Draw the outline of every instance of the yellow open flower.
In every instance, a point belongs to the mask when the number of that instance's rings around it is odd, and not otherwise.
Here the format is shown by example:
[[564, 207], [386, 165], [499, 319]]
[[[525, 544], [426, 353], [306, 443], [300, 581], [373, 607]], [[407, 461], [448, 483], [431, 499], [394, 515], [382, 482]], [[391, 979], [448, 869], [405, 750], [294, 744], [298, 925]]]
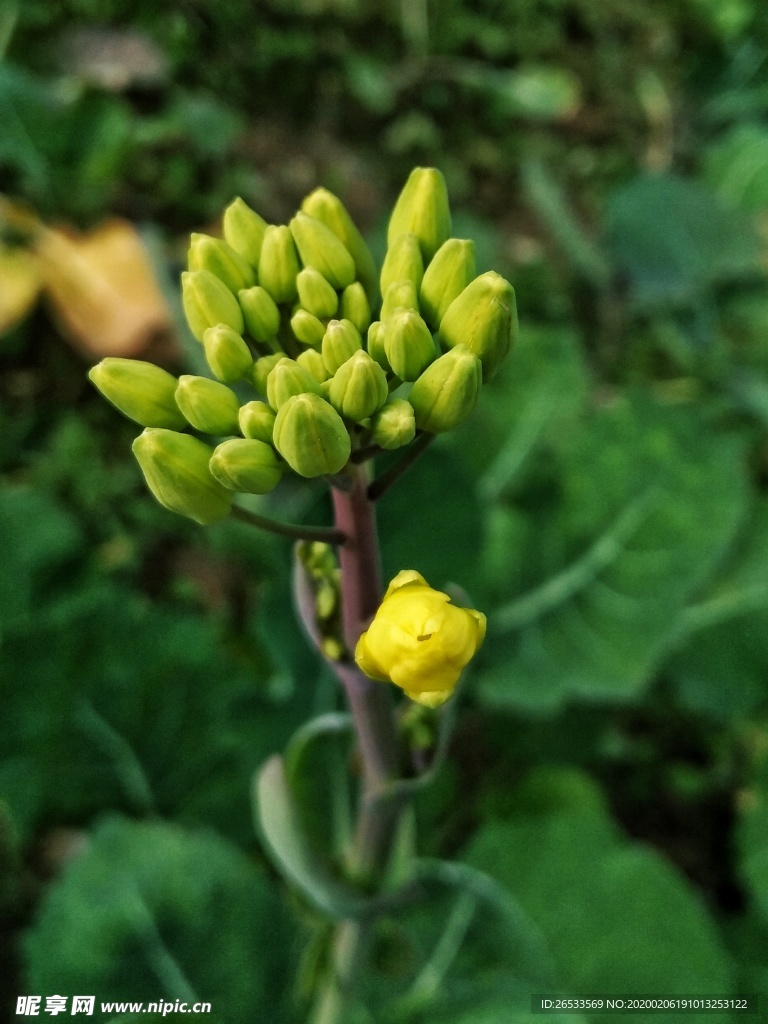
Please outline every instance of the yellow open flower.
[[393, 579], [369, 628], [359, 639], [355, 653], [355, 660], [364, 673], [375, 679], [392, 682], [403, 689], [412, 700], [429, 707], [437, 707], [451, 696], [462, 670], [478, 650], [485, 636], [486, 618], [481, 612], [452, 605], [448, 595], [430, 588], [422, 576], [414, 570], [403, 570]]

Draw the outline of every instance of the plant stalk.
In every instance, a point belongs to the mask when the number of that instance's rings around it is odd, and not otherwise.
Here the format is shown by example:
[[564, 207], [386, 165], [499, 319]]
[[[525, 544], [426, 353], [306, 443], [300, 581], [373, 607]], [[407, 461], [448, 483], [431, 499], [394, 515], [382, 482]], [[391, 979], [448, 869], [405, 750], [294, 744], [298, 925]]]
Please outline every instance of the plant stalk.
[[[355, 665], [339, 663], [335, 669], [344, 688], [354, 721], [362, 768], [362, 790], [349, 866], [352, 874], [362, 883], [372, 886], [381, 881], [385, 875], [403, 804], [401, 798], [381, 799], [379, 793], [399, 777], [399, 744], [389, 692], [385, 685], [369, 679]], [[354, 652], [359, 637], [377, 610], [382, 596], [380, 555], [374, 505], [368, 496], [369, 477], [365, 465], [354, 468], [353, 486], [349, 490], [332, 489], [336, 529], [347, 537], [339, 549], [344, 638], [349, 651]], [[331, 976], [320, 991], [311, 1018], [312, 1024], [340, 1024], [364, 959], [371, 932], [371, 923], [364, 921], [342, 921], [337, 928], [333, 943]]]

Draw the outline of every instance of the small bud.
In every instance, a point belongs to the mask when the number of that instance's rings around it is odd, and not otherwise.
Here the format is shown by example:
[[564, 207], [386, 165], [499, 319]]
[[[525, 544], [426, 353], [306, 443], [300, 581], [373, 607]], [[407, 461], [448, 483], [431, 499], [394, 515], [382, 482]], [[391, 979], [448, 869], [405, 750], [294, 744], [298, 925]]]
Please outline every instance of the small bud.
[[329, 391], [329, 400], [337, 411], [348, 419], [358, 423], [372, 416], [386, 402], [389, 392], [386, 376], [383, 370], [366, 351], [359, 350], [337, 370], [332, 379]]
[[367, 349], [372, 358], [388, 373], [391, 369], [386, 354], [384, 346], [384, 337], [386, 333], [387, 325], [384, 321], [375, 321], [370, 325], [367, 335]]
[[271, 445], [275, 418], [275, 412], [263, 401], [252, 401], [245, 404], [240, 408], [238, 417], [240, 430], [245, 438], [259, 440]]
[[421, 285], [419, 298], [422, 315], [433, 330], [437, 330], [449, 305], [473, 279], [476, 274], [474, 241], [451, 237], [441, 246], [426, 269]]
[[274, 432], [274, 443], [281, 455], [299, 475], [309, 478], [338, 473], [346, 464], [351, 453], [350, 437], [341, 418], [329, 403], [315, 394], [307, 393], [289, 398], [278, 411]]
[[329, 374], [326, 367], [321, 353], [313, 349], [308, 349], [297, 356], [297, 363], [306, 370], [320, 383], [329, 379]]
[[389, 245], [381, 270], [380, 281], [382, 295], [386, 295], [390, 285], [402, 281], [411, 281], [417, 294], [424, 275], [424, 264], [418, 238], [413, 233], [405, 233], [394, 238]]
[[343, 291], [341, 298], [340, 318], [349, 320], [362, 336], [367, 330], [371, 321], [371, 308], [363, 284], [359, 281], [355, 281]]
[[238, 429], [239, 400], [233, 391], [221, 383], [202, 377], [191, 375], [182, 375], [179, 379], [175, 397], [178, 406], [192, 426], [202, 432], [218, 436], [236, 433]]
[[304, 212], [324, 223], [343, 243], [354, 260], [356, 278], [362, 283], [371, 306], [376, 303], [378, 295], [376, 266], [367, 245], [341, 200], [325, 188], [317, 188], [303, 200], [301, 208]]
[[255, 283], [255, 273], [248, 261], [224, 241], [205, 234], [193, 233], [188, 254], [188, 266], [191, 271], [208, 270], [217, 277], [234, 293], [241, 289], [247, 288]]
[[272, 353], [255, 361], [252, 378], [254, 386], [257, 392], [263, 396], [267, 395], [267, 383], [269, 375], [274, 368], [281, 359], [286, 358], [280, 353]]
[[322, 354], [326, 367], [331, 375], [358, 350], [362, 349], [362, 339], [358, 331], [349, 320], [331, 320], [327, 326], [322, 343]]
[[492, 270], [475, 278], [449, 306], [440, 324], [439, 335], [441, 342], [449, 348], [462, 344], [467, 346], [483, 363], [483, 380], [490, 380], [508, 352], [517, 330], [517, 315], [514, 289], [507, 281]]
[[437, 355], [433, 338], [425, 322], [417, 313], [409, 309], [398, 309], [387, 322], [383, 340], [384, 348], [389, 363], [396, 376], [405, 381], [415, 381]]
[[211, 370], [219, 380], [228, 383], [244, 379], [250, 376], [253, 366], [253, 360], [250, 350], [242, 337], [229, 327], [223, 324], [206, 329], [203, 339], [206, 359]]
[[387, 239], [389, 246], [398, 235], [410, 232], [418, 237], [425, 263], [429, 262], [439, 248], [451, 234], [451, 217], [446, 183], [441, 172], [434, 168], [414, 168], [396, 202], [389, 221]]
[[267, 379], [267, 398], [273, 409], [277, 410], [290, 398], [308, 392], [320, 395], [321, 391], [319, 383], [311, 374], [294, 360], [283, 356], [277, 363]]
[[273, 298], [265, 288], [260, 286], [255, 286], [238, 292], [238, 299], [243, 316], [246, 328], [255, 341], [262, 344], [267, 344], [275, 338], [280, 328], [280, 312]]
[[299, 307], [294, 312], [290, 322], [291, 328], [295, 337], [303, 344], [315, 349], [320, 349], [326, 329], [325, 323], [305, 309]]
[[224, 238], [231, 247], [248, 261], [253, 268], [258, 269], [260, 254], [267, 223], [238, 196], [225, 209], [223, 217], [223, 228]]
[[233, 438], [218, 445], [210, 459], [209, 467], [212, 474], [222, 485], [230, 490], [245, 493], [264, 494], [274, 489], [281, 478], [283, 470], [271, 445], [260, 440], [254, 439]]
[[335, 289], [343, 289], [355, 280], [355, 267], [354, 260], [342, 241], [321, 221], [301, 211], [290, 221], [290, 228], [302, 262], [305, 267], [314, 267]]
[[306, 310], [319, 319], [333, 317], [338, 309], [338, 295], [326, 278], [315, 267], [307, 266], [297, 275], [297, 286], [300, 305]]
[[89, 371], [89, 378], [104, 397], [126, 416], [145, 427], [161, 427], [173, 430], [183, 430], [188, 423], [175, 402], [177, 380], [170, 373], [151, 363], [125, 358], [107, 357]]
[[203, 526], [215, 523], [229, 514], [234, 496], [212, 476], [208, 465], [213, 449], [195, 437], [165, 429], [147, 428], [133, 443], [132, 449], [152, 493], [164, 507], [194, 520]]
[[413, 408], [407, 400], [398, 398], [389, 400], [378, 413], [373, 417], [371, 425], [373, 442], [385, 450], [393, 450], [409, 444], [415, 436], [415, 420]]
[[419, 313], [417, 291], [412, 281], [393, 282], [388, 288], [383, 300], [380, 317], [382, 321], [388, 320], [397, 309], [409, 309]]
[[290, 229], [284, 225], [269, 225], [265, 230], [259, 265], [259, 275], [260, 283], [270, 294], [276, 303], [293, 302], [297, 297], [296, 278], [300, 270], [298, 255]]
[[409, 400], [414, 409], [416, 426], [433, 434], [449, 431], [460, 424], [472, 412], [480, 390], [482, 374], [482, 367], [479, 359], [464, 345], [458, 345], [431, 364], [415, 382], [409, 395]]
[[198, 341], [202, 342], [205, 331], [209, 328], [221, 324], [227, 325], [241, 335], [244, 328], [243, 317], [236, 298], [225, 284], [209, 270], [183, 272], [181, 276], [183, 308], [192, 333]]

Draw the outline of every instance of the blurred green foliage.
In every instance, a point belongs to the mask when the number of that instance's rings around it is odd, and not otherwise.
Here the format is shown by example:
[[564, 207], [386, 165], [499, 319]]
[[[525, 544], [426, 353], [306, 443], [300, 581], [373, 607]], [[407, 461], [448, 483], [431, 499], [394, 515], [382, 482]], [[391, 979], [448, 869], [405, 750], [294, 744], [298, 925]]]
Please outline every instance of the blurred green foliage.
[[[516, 284], [523, 328], [518, 349], [462, 430], [441, 439], [380, 506], [386, 574], [413, 566], [434, 583], [458, 582], [489, 615], [489, 639], [465, 689], [449, 756], [435, 783], [416, 798], [419, 851], [441, 867], [422, 882], [428, 899], [385, 916], [378, 928], [358, 1022], [483, 1024], [528, 1020], [531, 991], [766, 992], [768, 933], [768, 278], [768, 8], [759, 0], [546, 0], [375, 4], [362, 0], [288, 0], [170, 5], [120, 0], [28, 0], [0, 5], [0, 190], [50, 218], [88, 226], [115, 212], [153, 228], [161, 277], [174, 268], [188, 232], [211, 223], [236, 192], [276, 221], [318, 182], [340, 192], [376, 248], [382, 249], [385, 210], [414, 162], [440, 165], [454, 197], [456, 233], [476, 237], [479, 272], [494, 266]], [[41, 309], [0, 340], [0, 536], [0, 688], [4, 721], [0, 774], [0, 1012], [13, 1019], [17, 994], [94, 992], [98, 1000], [182, 998], [191, 987], [222, 1021], [300, 1020], [327, 953], [328, 925], [268, 872], [250, 822], [251, 773], [311, 715], [340, 707], [336, 688], [300, 636], [289, 605], [289, 546], [230, 522], [203, 532], [154, 505], [129, 454], [130, 429], [86, 387], [85, 368]], [[349, 759], [336, 743], [326, 765], [316, 750], [303, 810], [320, 836], [328, 779]], [[329, 512], [310, 486], [297, 485], [261, 502], [266, 512], [319, 523]], [[289, 979], [303, 948], [296, 989]]]

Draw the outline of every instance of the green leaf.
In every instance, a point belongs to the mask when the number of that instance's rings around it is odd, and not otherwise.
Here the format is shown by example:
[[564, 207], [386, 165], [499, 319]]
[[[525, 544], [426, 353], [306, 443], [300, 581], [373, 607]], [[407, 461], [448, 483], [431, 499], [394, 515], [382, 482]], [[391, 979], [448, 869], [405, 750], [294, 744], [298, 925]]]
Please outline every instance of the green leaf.
[[528, 582], [524, 592], [498, 609], [489, 619], [489, 634], [479, 667], [481, 699], [493, 706], [553, 709], [573, 694], [601, 700], [632, 700], [650, 679], [667, 649], [684, 605], [709, 574], [732, 539], [745, 507], [745, 482], [738, 444], [709, 430], [699, 415], [638, 400], [619, 402], [590, 416], [583, 426], [560, 440], [553, 469], [560, 490], [531, 509], [531, 529], [516, 533], [517, 544], [506, 552], [505, 563], [516, 567], [517, 583]]
[[39, 609], [46, 583], [50, 583], [67, 560], [80, 549], [82, 538], [75, 521], [47, 495], [27, 487], [4, 487], [0, 492], [0, 534], [4, 540], [4, 568], [0, 576], [0, 629], [5, 626], [19, 626], [29, 619], [33, 607]]
[[[728, 965], [713, 925], [698, 897], [664, 859], [646, 847], [626, 842], [604, 812], [595, 804], [580, 809], [517, 815], [507, 822], [493, 822], [483, 827], [471, 845], [466, 858], [473, 865], [494, 874], [542, 929], [560, 971], [558, 990], [573, 992], [679, 992], [730, 992]], [[673, 1017], [658, 1015], [660, 1023]]]
[[746, 218], [727, 207], [703, 185], [670, 175], [640, 176], [611, 195], [606, 211], [607, 234], [617, 265], [628, 278], [636, 303], [641, 306], [668, 304], [690, 305], [707, 301], [706, 292], [715, 285], [757, 273], [760, 249], [754, 229]]
[[[745, 794], [744, 806], [737, 830], [737, 847], [740, 859], [739, 866], [741, 875], [749, 890], [764, 921], [768, 923], [768, 759], [763, 756], [755, 783]], [[760, 739], [765, 742], [764, 733]]]
[[286, 749], [284, 759], [286, 781], [296, 799], [297, 810], [302, 820], [304, 832], [318, 853], [337, 861], [342, 857], [352, 836], [353, 822], [352, 796], [348, 771], [350, 739], [354, 732], [351, 714], [327, 713], [305, 723], [292, 737]]
[[109, 807], [140, 815], [156, 812], [214, 825], [245, 844], [250, 842], [249, 782], [256, 765], [286, 741], [306, 712], [306, 701], [296, 698], [284, 705], [266, 699], [250, 664], [240, 662], [229, 648], [223, 628], [203, 616], [151, 603], [125, 588], [91, 579], [87, 586], [73, 592], [67, 604], [58, 603], [34, 622], [34, 632], [18, 629], [0, 648], [0, 695], [9, 732], [0, 768], [0, 788], [24, 831], [44, 817], [81, 821]]
[[740, 534], [723, 572], [710, 588], [685, 610], [680, 622], [679, 648], [668, 661], [664, 673], [674, 681], [680, 699], [686, 706], [724, 718], [751, 713], [768, 702], [768, 539], [768, 502], [762, 501], [756, 507]]
[[32, 991], [73, 993], [84, 992], [117, 1001], [210, 1000], [216, 1019], [235, 1022], [287, 1021], [285, 993], [292, 966], [292, 932], [283, 907], [263, 877], [240, 852], [213, 834], [189, 832], [164, 823], [141, 824], [111, 817], [99, 826], [85, 852], [73, 859], [47, 893], [26, 945], [29, 986]]
[[254, 781], [254, 808], [257, 828], [276, 868], [318, 909], [332, 917], [340, 919], [360, 916], [371, 909], [371, 901], [342, 879], [332, 873], [328, 862], [315, 853], [311, 839], [307, 834], [296, 797], [288, 782], [282, 757], [274, 755], [262, 767]]
[[710, 149], [707, 155], [706, 171], [708, 180], [719, 196], [726, 202], [734, 206], [756, 212], [768, 208], [768, 131], [762, 126], [755, 124], [741, 124], [734, 128], [716, 145]]

